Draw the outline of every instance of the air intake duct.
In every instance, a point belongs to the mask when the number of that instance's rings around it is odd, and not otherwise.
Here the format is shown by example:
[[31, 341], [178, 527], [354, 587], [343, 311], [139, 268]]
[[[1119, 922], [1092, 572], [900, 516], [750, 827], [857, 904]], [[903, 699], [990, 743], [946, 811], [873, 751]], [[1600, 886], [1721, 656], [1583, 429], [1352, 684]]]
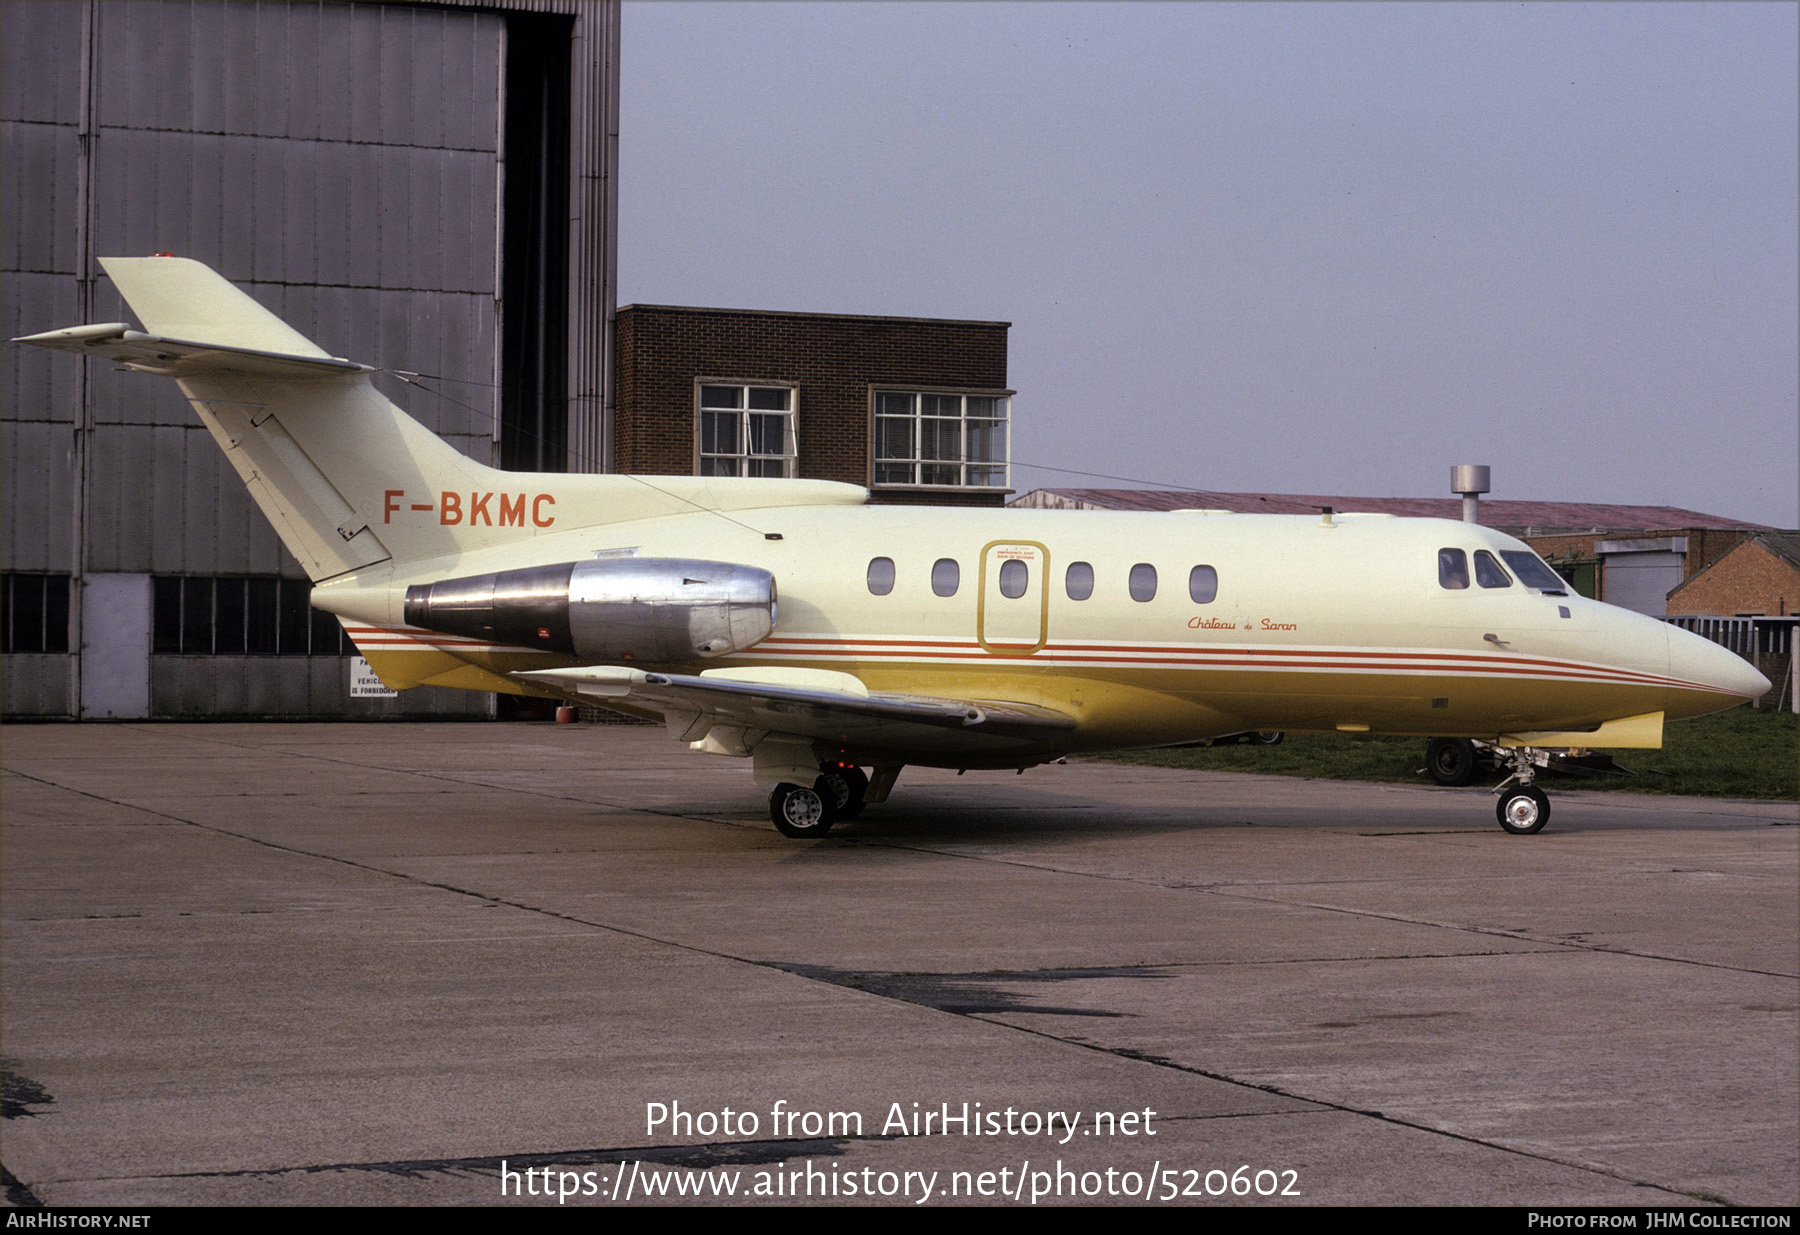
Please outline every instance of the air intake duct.
[[756, 645], [772, 632], [776, 618], [776, 586], [770, 572], [741, 565], [684, 559], [625, 558], [567, 563], [444, 580], [407, 588], [403, 617], [409, 626], [456, 636], [574, 656], [579, 663], [629, 662], [672, 663], [719, 657]]

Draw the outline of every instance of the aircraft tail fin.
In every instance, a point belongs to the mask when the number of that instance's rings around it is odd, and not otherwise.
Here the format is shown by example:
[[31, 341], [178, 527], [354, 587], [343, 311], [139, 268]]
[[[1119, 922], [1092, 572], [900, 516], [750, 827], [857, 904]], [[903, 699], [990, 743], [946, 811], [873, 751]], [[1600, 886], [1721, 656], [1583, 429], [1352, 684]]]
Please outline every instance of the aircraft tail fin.
[[[84, 326], [25, 337], [17, 341], [90, 355], [131, 369], [175, 378], [288, 548], [315, 582], [386, 561], [434, 557], [474, 546], [484, 530], [440, 513], [444, 495], [501, 491], [494, 479], [521, 480], [469, 460], [389, 401], [370, 383], [371, 368], [331, 356], [204, 264], [187, 258], [101, 258], [102, 265], [148, 330], [143, 334], [118, 323]], [[527, 535], [522, 494], [514, 499], [516, 535]]]
[[99, 262], [149, 334], [175, 340], [202, 341], [239, 349], [325, 358], [329, 354], [208, 266], [194, 260], [169, 257], [103, 258]]
[[[101, 258], [101, 262], [147, 330], [140, 333], [121, 323], [79, 326], [15, 340], [82, 354], [140, 371], [174, 378], [285, 543], [315, 583], [390, 561], [403, 565], [475, 551], [539, 535], [668, 515], [797, 505], [862, 504], [868, 492], [857, 486], [819, 480], [710, 477], [658, 477], [501, 471], [467, 458], [374, 389], [369, 367], [333, 357], [207, 266], [185, 258]], [[723, 525], [754, 534], [741, 520]]]

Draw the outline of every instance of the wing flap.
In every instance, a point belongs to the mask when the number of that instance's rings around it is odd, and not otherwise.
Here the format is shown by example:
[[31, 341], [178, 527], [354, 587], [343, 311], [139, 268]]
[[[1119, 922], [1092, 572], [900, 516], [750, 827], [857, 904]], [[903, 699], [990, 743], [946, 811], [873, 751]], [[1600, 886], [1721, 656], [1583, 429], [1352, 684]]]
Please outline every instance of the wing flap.
[[811, 671], [796, 680], [779, 680], [775, 671], [728, 670], [692, 675], [655, 673], [626, 668], [594, 667], [535, 671], [514, 675], [602, 701], [618, 700], [660, 711], [684, 739], [720, 730], [808, 738], [854, 749], [880, 749], [904, 756], [999, 756], [1010, 750], [1025, 751], [1052, 748], [1077, 727], [1074, 716], [1026, 703], [869, 692], [851, 675]]

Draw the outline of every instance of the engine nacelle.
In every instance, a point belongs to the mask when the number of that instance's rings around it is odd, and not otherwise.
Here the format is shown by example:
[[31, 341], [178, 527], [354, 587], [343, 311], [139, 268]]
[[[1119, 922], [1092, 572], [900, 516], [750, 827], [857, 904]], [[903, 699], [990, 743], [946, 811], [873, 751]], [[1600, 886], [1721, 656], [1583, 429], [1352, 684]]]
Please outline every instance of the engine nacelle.
[[687, 559], [622, 558], [556, 564], [439, 581], [407, 588], [403, 617], [408, 625], [441, 633], [575, 656], [582, 663], [629, 661], [667, 663], [719, 657], [754, 646], [772, 633], [776, 618], [776, 583], [769, 571], [740, 565]]

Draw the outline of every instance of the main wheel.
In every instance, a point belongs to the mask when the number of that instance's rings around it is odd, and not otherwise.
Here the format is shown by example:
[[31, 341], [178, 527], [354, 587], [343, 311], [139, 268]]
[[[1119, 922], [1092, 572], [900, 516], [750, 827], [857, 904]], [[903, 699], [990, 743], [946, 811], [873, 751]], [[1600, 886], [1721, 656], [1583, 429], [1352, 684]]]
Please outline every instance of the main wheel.
[[770, 797], [771, 818], [777, 830], [787, 837], [801, 839], [821, 838], [828, 833], [837, 816], [833, 795], [826, 793], [818, 786], [806, 787], [784, 782], [776, 786]]
[[1446, 786], [1465, 786], [1472, 782], [1476, 774], [1478, 762], [1473, 742], [1466, 738], [1433, 738], [1428, 741], [1426, 764], [1426, 772], [1434, 782]]
[[1516, 835], [1534, 834], [1542, 830], [1549, 820], [1551, 808], [1548, 796], [1534, 786], [1518, 786], [1503, 793], [1497, 803], [1496, 814], [1501, 827], [1508, 833]]
[[836, 820], [847, 821], [856, 818], [862, 810], [869, 782], [867, 776], [856, 766], [827, 765], [827, 770], [823, 772], [817, 783], [823, 790], [828, 788], [834, 800]]
[[1258, 745], [1271, 746], [1282, 744], [1284, 738], [1284, 733], [1280, 731], [1258, 731], [1253, 734], [1253, 743]]

